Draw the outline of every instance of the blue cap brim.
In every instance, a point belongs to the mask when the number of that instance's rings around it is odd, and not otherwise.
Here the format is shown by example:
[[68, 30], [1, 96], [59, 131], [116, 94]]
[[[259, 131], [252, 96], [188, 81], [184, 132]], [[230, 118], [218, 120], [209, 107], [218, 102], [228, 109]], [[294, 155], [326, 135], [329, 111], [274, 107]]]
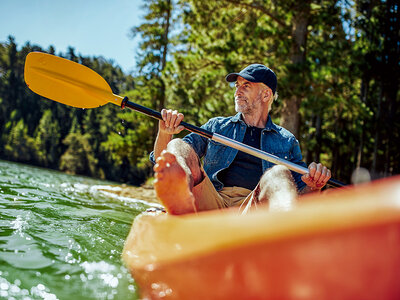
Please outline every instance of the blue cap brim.
[[226, 79], [227, 82], [235, 82], [237, 81], [237, 77], [240, 76], [245, 79], [251, 82], [256, 82], [254, 77], [251, 76], [247, 74], [233, 73], [231, 73], [227, 75], [225, 79]]

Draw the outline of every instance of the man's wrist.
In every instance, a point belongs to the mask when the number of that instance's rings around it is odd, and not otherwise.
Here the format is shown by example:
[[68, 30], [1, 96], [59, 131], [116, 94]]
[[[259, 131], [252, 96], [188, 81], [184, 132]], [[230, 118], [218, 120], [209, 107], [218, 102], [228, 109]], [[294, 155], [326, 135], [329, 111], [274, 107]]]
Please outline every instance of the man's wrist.
[[157, 135], [157, 138], [160, 140], [164, 141], [168, 141], [172, 140], [173, 136], [174, 135], [164, 131], [159, 131]]

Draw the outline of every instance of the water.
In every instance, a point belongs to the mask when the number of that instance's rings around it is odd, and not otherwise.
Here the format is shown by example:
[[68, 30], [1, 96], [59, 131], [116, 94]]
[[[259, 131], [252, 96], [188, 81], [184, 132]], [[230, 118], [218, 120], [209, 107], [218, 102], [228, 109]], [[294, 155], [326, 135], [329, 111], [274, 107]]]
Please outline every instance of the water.
[[100, 190], [98, 185], [110, 185], [106, 182], [8, 162], [0, 161], [0, 299], [138, 299], [137, 287], [121, 260], [123, 244], [135, 216], [152, 206], [151, 203], [124, 197], [110, 196]]

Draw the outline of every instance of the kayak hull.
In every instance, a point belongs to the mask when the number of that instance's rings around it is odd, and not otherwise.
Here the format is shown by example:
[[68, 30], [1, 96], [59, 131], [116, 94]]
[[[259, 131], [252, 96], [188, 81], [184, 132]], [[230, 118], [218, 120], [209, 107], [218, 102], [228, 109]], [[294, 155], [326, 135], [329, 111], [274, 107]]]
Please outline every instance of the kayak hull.
[[399, 299], [400, 291], [399, 279], [400, 275], [400, 226], [389, 225], [333, 234], [328, 236], [317, 236], [274, 243], [264, 243], [246, 246], [171, 264], [162, 264], [155, 266], [153, 270], [143, 269], [136, 269], [132, 271], [133, 276], [141, 288], [142, 296], [149, 299], [350, 299]]
[[[124, 259], [139, 287], [143, 299], [400, 299], [400, 246], [399, 179], [376, 186], [368, 186], [362, 190], [351, 190], [340, 194], [342, 201], [337, 199], [338, 193], [327, 196], [316, 196], [327, 205], [322, 206], [310, 201], [305, 209], [298, 208], [292, 215], [288, 212], [279, 214], [265, 213], [265, 219], [270, 217], [275, 221], [266, 225], [277, 224], [277, 232], [267, 231], [260, 235], [235, 243], [224, 237], [230, 229], [233, 241], [238, 228], [233, 226], [229, 218], [230, 212], [220, 215], [222, 227], [232, 227], [222, 233], [219, 240], [227, 239], [220, 243], [212, 236], [211, 242], [207, 240], [207, 234], [198, 238], [203, 238], [205, 244], [218, 244], [197, 252], [179, 241], [180, 227], [185, 225], [188, 231], [186, 239], [196, 239], [189, 235], [196, 231], [190, 229], [193, 222], [202, 227], [200, 232], [211, 229], [206, 224], [214, 224], [208, 213], [204, 216], [189, 216], [171, 223], [177, 217], [167, 216], [145, 216], [134, 225], [124, 249]], [[168, 255], [157, 257], [159, 250], [158, 245], [153, 247], [148, 242], [153, 238], [161, 239], [156, 233], [169, 224], [178, 236], [177, 241], [164, 233], [162, 235], [178, 249], [176, 256], [161, 242]], [[353, 222], [351, 213], [341, 219], [347, 209], [353, 209], [364, 202], [366, 207], [361, 215], [354, 213]], [[316, 220], [323, 212], [324, 206], [330, 208], [331, 213], [317, 220], [310, 221], [310, 216], [314, 216]], [[377, 199], [376, 195], [388, 190], [391, 194], [385, 199]], [[280, 227], [279, 219], [289, 217], [281, 222], [287, 227]], [[251, 225], [246, 230], [257, 230], [256, 226]], [[375, 198], [368, 202], [368, 194]], [[195, 218], [203, 218], [204, 224]], [[247, 220], [239, 219], [239, 223]], [[240, 239], [240, 231], [236, 238]], [[259, 213], [254, 215], [257, 220]], [[304, 226], [308, 221], [310, 226]], [[144, 244], [146, 250], [140, 247]], [[185, 253], [185, 247], [190, 250]]]

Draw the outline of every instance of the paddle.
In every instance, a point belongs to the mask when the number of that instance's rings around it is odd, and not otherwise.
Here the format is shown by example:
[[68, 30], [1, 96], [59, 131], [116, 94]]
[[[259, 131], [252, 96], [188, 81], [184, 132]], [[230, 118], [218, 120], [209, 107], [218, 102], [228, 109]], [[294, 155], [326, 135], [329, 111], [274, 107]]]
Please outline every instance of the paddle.
[[[127, 107], [157, 119], [162, 120], [161, 113], [127, 100], [129, 98], [113, 94], [111, 89], [107, 82], [98, 74], [92, 70], [82, 65], [63, 58], [48, 54], [39, 52], [32, 52], [27, 55], [24, 75], [25, 81], [30, 89], [36, 93], [49, 99], [71, 106], [81, 108], [92, 108], [102, 106], [110, 102], [123, 108]], [[192, 125], [185, 122], [180, 122], [186, 129], [217, 142], [244, 152], [275, 164], [280, 164], [285, 166], [291, 170], [301, 174], [308, 174], [308, 169], [268, 153], [223, 136]], [[331, 178], [327, 183], [338, 188], [345, 184]]]

